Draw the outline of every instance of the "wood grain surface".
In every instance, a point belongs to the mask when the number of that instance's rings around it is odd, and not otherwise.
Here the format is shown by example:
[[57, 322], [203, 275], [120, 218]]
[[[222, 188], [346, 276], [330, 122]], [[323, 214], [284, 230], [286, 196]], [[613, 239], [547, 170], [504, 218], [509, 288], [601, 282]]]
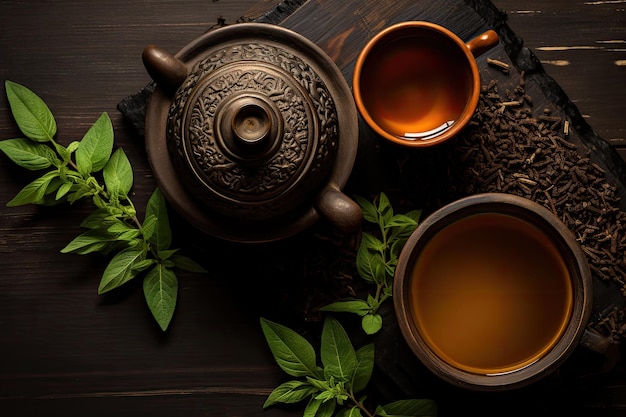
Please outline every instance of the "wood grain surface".
[[[80, 232], [79, 223], [93, 208], [88, 204], [43, 208], [31, 206], [8, 208], [4, 206], [33, 176], [0, 154], [0, 415], [7, 416], [290, 416], [301, 415], [301, 409], [283, 408], [261, 409], [267, 394], [285, 378], [273, 361], [260, 332], [259, 315], [275, 315], [284, 302], [275, 285], [295, 285], [289, 281], [261, 282], [241, 273], [255, 268], [204, 259], [211, 268], [209, 275], [180, 274], [179, 304], [170, 331], [164, 334], [154, 325], [137, 282], [105, 298], [96, 294], [99, 278], [107, 262], [106, 257], [65, 255], [58, 251]], [[58, 121], [60, 143], [80, 139], [103, 110], [111, 114], [118, 146], [124, 147], [134, 168], [133, 202], [142, 208], [155, 185], [139, 135], [117, 110], [118, 103], [150, 82], [141, 62], [141, 50], [152, 42], [174, 53], [215, 24], [262, 18], [278, 1], [241, 0], [141, 1], [100, 0], [40, 1], [0, 0], [0, 78], [28, 86], [46, 101]], [[578, 107], [594, 130], [624, 156], [625, 134], [626, 3], [619, 1], [594, 2], [494, 0], [495, 6], [508, 12], [510, 25], [541, 60], [546, 69]], [[522, 401], [538, 415], [553, 415], [564, 409], [567, 415], [618, 416], [626, 413], [626, 374], [623, 365], [593, 381], [594, 389], [557, 388], [559, 395], [515, 396], [499, 397], [503, 415], [515, 415]], [[348, 75], [352, 56], [340, 55], [341, 39], [327, 34], [325, 26], [352, 12], [344, 1], [308, 0], [316, 14], [299, 13], [283, 24], [314, 35]], [[260, 259], [251, 248], [244, 249], [196, 234], [182, 220], [173, 216], [176, 239], [192, 256], [219, 248], [241, 263], [259, 262], [260, 269], [280, 262], [280, 254], [274, 259]], [[3, 88], [0, 103], [0, 140], [19, 136]], [[472, 407], [487, 406], [493, 400], [485, 395], [464, 396]], [[374, 23], [394, 2], [380, 2], [368, 18]], [[576, 410], [567, 405], [570, 398], [583, 395]], [[437, 2], [423, 2], [424, 6], [437, 7]], [[385, 24], [371, 26], [371, 34]], [[481, 409], [470, 407], [469, 412], [481, 413]]]
[[626, 3], [621, 1], [591, 1], [569, 2], [566, 8], [560, 2], [495, 0], [494, 5], [507, 13], [509, 26], [523, 39], [526, 46], [532, 49], [543, 64], [546, 70], [566, 92], [598, 134], [614, 146], [626, 147], [626, 129], [625, 125], [626, 103], [624, 99], [624, 84], [626, 77]]

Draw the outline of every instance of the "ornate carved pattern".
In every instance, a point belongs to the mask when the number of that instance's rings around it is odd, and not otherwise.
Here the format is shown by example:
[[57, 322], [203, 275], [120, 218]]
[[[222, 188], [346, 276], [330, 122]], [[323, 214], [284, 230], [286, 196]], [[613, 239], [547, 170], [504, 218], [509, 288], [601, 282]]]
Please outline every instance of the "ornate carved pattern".
[[[336, 110], [332, 97], [318, 74], [304, 61], [292, 53], [279, 47], [251, 43], [231, 46], [198, 62], [176, 95], [168, 116], [167, 132], [169, 151], [180, 161], [191, 159], [197, 173], [213, 193], [226, 196], [226, 200], [248, 202], [270, 200], [291, 187], [304, 170], [307, 178], [325, 177], [333, 163], [338, 143], [338, 126]], [[215, 117], [221, 104], [233, 95], [243, 94], [247, 91], [257, 92], [269, 98], [281, 112], [284, 123], [284, 136], [278, 152], [260, 166], [252, 168], [237, 164], [221, 151], [214, 127]], [[267, 63], [255, 66], [255, 62]], [[185, 145], [188, 150], [185, 156]]]

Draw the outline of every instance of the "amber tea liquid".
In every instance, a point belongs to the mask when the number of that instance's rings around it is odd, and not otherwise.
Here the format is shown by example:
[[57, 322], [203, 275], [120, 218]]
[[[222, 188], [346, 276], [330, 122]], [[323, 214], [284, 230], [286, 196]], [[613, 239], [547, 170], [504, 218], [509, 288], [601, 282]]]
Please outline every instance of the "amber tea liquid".
[[462, 114], [471, 95], [472, 83], [472, 74], [465, 55], [453, 41], [441, 35], [434, 33], [432, 35], [414, 36], [400, 38], [380, 46], [373, 51], [363, 69], [361, 83], [365, 86], [362, 90], [362, 100], [373, 120], [383, 129], [399, 137], [410, 139], [426, 139], [447, 130]]
[[563, 333], [571, 314], [573, 293], [569, 274], [556, 246], [539, 229], [511, 216], [484, 212], [455, 222], [438, 233], [424, 246], [417, 259], [411, 281], [412, 313], [419, 332], [427, 344], [441, 359], [460, 369], [479, 374], [499, 374], [519, 369], [536, 361], [551, 349]]

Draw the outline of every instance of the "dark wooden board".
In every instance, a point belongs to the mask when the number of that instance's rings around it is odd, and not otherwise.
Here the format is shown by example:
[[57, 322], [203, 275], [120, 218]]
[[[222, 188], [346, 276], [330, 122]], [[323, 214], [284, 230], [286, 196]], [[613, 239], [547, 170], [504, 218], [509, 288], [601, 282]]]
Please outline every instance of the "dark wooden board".
[[[150, 317], [137, 284], [104, 298], [96, 295], [97, 282], [107, 262], [103, 257], [62, 255], [57, 251], [80, 232], [78, 223], [91, 209], [89, 203], [55, 208], [7, 208], [3, 205], [33, 176], [0, 158], [0, 327], [0, 408], [5, 416], [213, 415], [262, 416], [301, 415], [301, 409], [261, 409], [267, 393], [285, 379], [269, 355], [258, 326], [258, 316], [265, 315], [306, 330], [297, 314], [306, 299], [301, 278], [312, 265], [304, 253], [312, 249], [320, 255], [314, 266], [330, 264], [337, 256], [335, 244], [321, 241], [311, 233], [259, 251], [226, 244], [194, 233], [182, 219], [173, 216], [177, 241], [192, 254], [208, 254], [203, 260], [212, 267], [209, 276], [181, 274], [180, 301], [171, 331], [161, 335]], [[115, 108], [120, 100], [143, 87], [149, 81], [140, 61], [141, 50], [150, 42], [174, 52], [218, 22], [220, 17], [230, 24], [244, 14], [244, 20], [259, 19], [310, 30], [333, 56], [341, 57], [342, 39], [323, 28], [341, 21], [339, 13], [373, 22], [394, 10], [376, 2], [360, 2], [359, 10], [372, 5], [371, 13], [357, 15], [342, 2], [312, 1], [303, 10], [295, 0], [274, 9], [278, 1], [234, 0], [176, 2], [169, 0], [134, 2], [113, 0], [40, 2], [2, 0], [0, 4], [0, 76], [29, 86], [46, 100], [57, 117], [62, 141], [79, 139], [102, 111], [108, 111], [113, 119], [117, 145], [125, 147], [135, 169], [134, 201], [141, 207], [155, 186], [139, 136]], [[494, 397], [454, 391], [422, 372], [403, 380], [398, 372], [377, 371], [377, 397], [403, 396], [407, 390], [437, 399], [445, 416], [459, 411], [499, 415], [623, 415], [626, 374], [622, 365], [608, 374], [579, 379], [579, 363], [597, 369], [596, 358], [579, 353], [560, 376], [529, 390]], [[0, 100], [0, 139], [18, 136], [4, 96]], [[383, 346], [399, 363], [419, 366], [400, 344]], [[597, 107], [605, 117], [597, 126], [607, 123], [608, 129], [623, 127], [623, 120], [610, 107]], [[544, 13], [566, 13], [571, 2], [559, 1]], [[405, 17], [411, 7], [423, 7], [421, 1], [399, 11]], [[544, 30], [539, 22], [533, 26], [539, 40]], [[348, 77], [350, 60], [339, 60]], [[458, 9], [443, 8], [439, 13], [457, 13]], [[417, 376], [424, 376], [417, 385], [411, 385]], [[369, 186], [378, 188], [373, 174]], [[595, 26], [579, 19], [588, 30]], [[356, 43], [364, 42], [365, 36], [356, 36]], [[460, 23], [461, 15], [455, 15], [453, 21]], [[568, 25], [555, 23], [563, 31]], [[595, 118], [594, 110], [584, 110]], [[225, 257], [210, 257], [216, 252]]]

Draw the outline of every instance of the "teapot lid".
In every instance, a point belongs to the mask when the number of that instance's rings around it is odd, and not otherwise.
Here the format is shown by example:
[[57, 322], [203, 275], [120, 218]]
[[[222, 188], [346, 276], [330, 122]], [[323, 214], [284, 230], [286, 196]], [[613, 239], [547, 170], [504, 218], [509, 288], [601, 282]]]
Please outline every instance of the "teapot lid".
[[314, 194], [329, 183], [340, 189], [348, 179], [355, 157], [358, 138], [356, 111], [346, 82], [334, 63], [316, 45], [290, 30], [267, 24], [245, 23], [222, 28], [209, 32], [190, 44], [173, 57], [160, 50], [144, 52], [146, 67], [157, 84], [146, 115], [146, 148], [158, 183], [170, 202], [196, 226], [212, 235], [237, 241], [258, 241], [273, 240], [297, 233], [317, 220], [318, 214], [313, 206]]

